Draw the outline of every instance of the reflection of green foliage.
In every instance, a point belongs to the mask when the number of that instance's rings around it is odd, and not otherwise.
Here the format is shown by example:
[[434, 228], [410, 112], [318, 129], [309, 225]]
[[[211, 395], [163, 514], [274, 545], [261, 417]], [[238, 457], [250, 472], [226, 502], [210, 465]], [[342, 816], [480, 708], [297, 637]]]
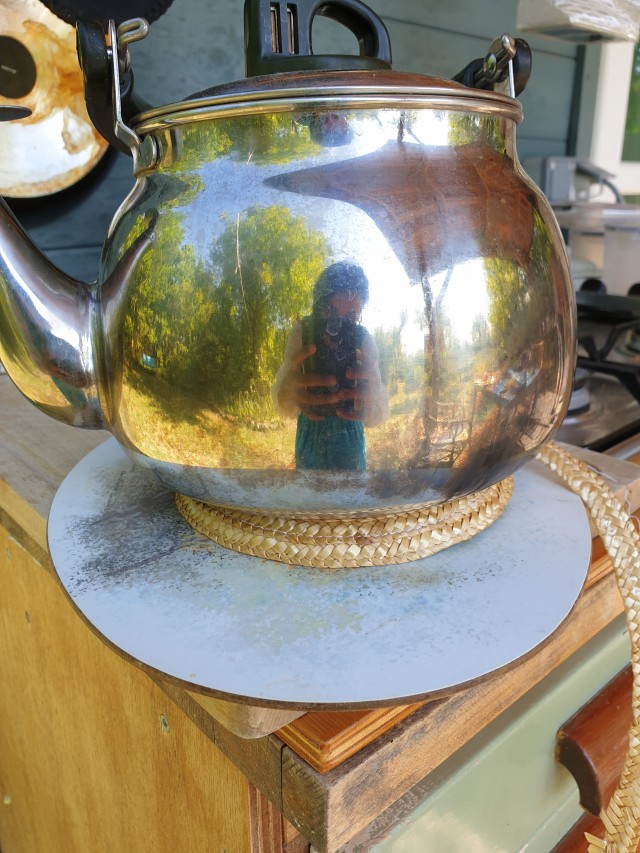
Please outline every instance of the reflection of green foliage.
[[[485, 258], [485, 263], [487, 288], [490, 295], [490, 323], [495, 339], [506, 343], [515, 335], [519, 337], [522, 332], [521, 324], [525, 321], [531, 328], [535, 328], [537, 324], [546, 322], [548, 315], [548, 294], [545, 288], [533, 286], [531, 282], [544, 282], [548, 277], [552, 265], [553, 245], [548, 229], [537, 210], [533, 212], [533, 236], [528, 258], [527, 270], [514, 261], [504, 258]], [[544, 330], [539, 326], [541, 337]]]
[[405, 379], [408, 373], [408, 359], [403, 346], [402, 334], [407, 321], [407, 312], [402, 312], [400, 318], [400, 324], [390, 329], [377, 328], [374, 332], [374, 337], [378, 350], [380, 368], [383, 382], [392, 395], [396, 393], [400, 381]]
[[[231, 219], [213, 247], [208, 263], [198, 258], [192, 245], [184, 243], [183, 217], [175, 212], [158, 220], [154, 248], [143, 256], [132, 275], [123, 329], [128, 365], [141, 377], [144, 371], [158, 393], [164, 388], [197, 396], [206, 407], [244, 417], [254, 414], [263, 418], [267, 413], [270, 390], [283, 357], [287, 338], [295, 319], [310, 310], [314, 282], [327, 262], [328, 254], [325, 238], [309, 230], [303, 217], [294, 217], [285, 207], [253, 208], [236, 220]], [[127, 242], [131, 243], [145, 228], [144, 219], [141, 215]]]
[[530, 290], [525, 272], [520, 265], [510, 259], [493, 257], [484, 259], [487, 291], [490, 295], [490, 305], [489, 320], [494, 340], [507, 341], [513, 333], [518, 333], [523, 316], [531, 297]]
[[158, 374], [172, 379], [192, 376], [198, 369], [197, 363], [202, 354], [202, 330], [206, 328], [214, 309], [210, 294], [211, 284], [202, 264], [197, 258], [192, 245], [182, 245], [183, 238], [182, 217], [175, 215], [161, 217], [156, 230], [157, 236], [153, 250], [146, 253], [136, 268], [129, 307], [124, 324], [125, 341], [136, 365], [142, 365], [144, 356], [157, 360]]
[[156, 211], [161, 218], [161, 231], [167, 239], [168, 232], [165, 227], [165, 219], [171, 219], [175, 223], [181, 221], [183, 215], [175, 212], [177, 207], [185, 207], [203, 191], [205, 184], [197, 173], [172, 174], [163, 168], [154, 175], [152, 181], [143, 178], [141, 184], [144, 191], [137, 203], [124, 212], [117, 229], [126, 235], [121, 248], [120, 257], [125, 253], [148, 226], [151, 211]]
[[234, 147], [240, 160], [250, 158], [257, 163], [283, 164], [298, 159], [314, 155], [320, 151], [320, 146], [311, 140], [309, 128], [303, 123], [296, 122], [291, 116], [286, 114], [261, 115], [236, 121], [234, 128]]
[[304, 218], [294, 216], [283, 206], [250, 208], [242, 217], [230, 221], [212, 251], [209, 269], [218, 282], [215, 293], [216, 311], [212, 321], [211, 333], [215, 336], [217, 356], [226, 368], [216, 387], [217, 405], [222, 406], [246, 407], [246, 396], [266, 398], [282, 360], [287, 338], [296, 319], [311, 310], [313, 284], [328, 261], [327, 244], [323, 236], [308, 229]]
[[177, 169], [181, 176], [167, 172], [160, 172], [154, 177], [153, 190], [153, 201], [155, 208], [159, 210], [171, 210], [176, 207], [185, 206], [195, 199], [204, 189], [205, 183], [198, 174], [183, 172]]
[[622, 159], [626, 161], [640, 161], [640, 45], [636, 45], [635, 50], [632, 76], [629, 93]]
[[497, 152], [504, 154], [507, 148], [505, 137], [498, 118], [477, 113], [466, 113], [456, 114], [452, 113], [450, 117], [449, 143], [454, 146], [461, 146], [481, 142], [487, 144]]
[[[194, 123], [186, 126], [180, 131], [181, 137], [176, 149], [174, 163], [165, 167], [182, 174], [191, 170], [196, 170], [206, 164], [226, 155], [240, 161], [249, 161], [260, 165], [269, 164], [282, 164], [313, 155], [320, 151], [320, 146], [312, 140], [308, 123], [304, 118], [298, 120], [288, 113], [275, 113], [266, 115], [239, 116]], [[174, 141], [169, 147], [176, 146]]]

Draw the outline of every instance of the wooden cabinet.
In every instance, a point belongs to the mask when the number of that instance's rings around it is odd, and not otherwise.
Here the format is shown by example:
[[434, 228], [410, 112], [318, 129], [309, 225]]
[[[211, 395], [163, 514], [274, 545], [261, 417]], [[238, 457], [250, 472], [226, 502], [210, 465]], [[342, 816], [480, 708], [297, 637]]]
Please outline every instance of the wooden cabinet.
[[2, 570], [2, 604], [0, 614], [0, 790], [3, 802], [0, 814], [0, 843], [3, 853], [125, 853], [152, 851], [159, 853], [250, 853], [306, 849], [296, 832], [284, 822], [281, 815], [217, 746], [152, 680], [101, 642], [74, 611], [52, 574], [12, 536], [7, 527], [0, 527], [0, 562]]
[[[186, 703], [186, 712], [153, 680], [102, 642], [73, 609], [55, 576], [46, 549], [46, 516], [59, 481], [78, 459], [108, 436], [104, 433], [74, 431], [47, 418], [26, 402], [3, 374], [0, 379], [0, 847], [3, 853], [128, 853], [300, 853], [309, 847], [273, 803], [265, 794], [279, 777], [282, 743], [274, 738], [251, 742], [232, 737], [180, 690], [174, 696]], [[263, 787], [261, 792], [242, 769], [248, 764], [255, 768], [253, 779]]]
[[[401, 811], [441, 785], [441, 770], [463, 760], [489, 732], [500, 730], [519, 702], [528, 702], [536, 686], [568, 666], [621, 615], [622, 606], [608, 562], [596, 540], [586, 588], [568, 619], [539, 649], [505, 671], [397, 716], [391, 729], [370, 740], [354, 716], [308, 719], [292, 732], [246, 740], [232, 733], [180, 686], [151, 677], [98, 638], [75, 611], [55, 577], [47, 554], [46, 519], [55, 491], [66, 473], [107, 435], [74, 430], [50, 420], [25, 402], [5, 376], [0, 377], [0, 794], [0, 848], [3, 853], [102, 853], [305, 853], [311, 844], [318, 853], [337, 853], [360, 841], [362, 850], [386, 850], [375, 833], [398, 836], [408, 813]], [[341, 755], [327, 763], [319, 745], [321, 764], [316, 770], [302, 757], [299, 741], [309, 727], [326, 732]], [[635, 468], [613, 460], [612, 476], [624, 485], [638, 481]], [[556, 727], [610, 678], [604, 671], [586, 694], [567, 707]], [[345, 747], [350, 726], [361, 740]], [[559, 826], [556, 841], [568, 830], [574, 818]], [[553, 742], [544, 759], [553, 768]], [[631, 501], [638, 506], [637, 485]], [[483, 791], [491, 780], [482, 777]], [[456, 800], [462, 817], [465, 805]]]

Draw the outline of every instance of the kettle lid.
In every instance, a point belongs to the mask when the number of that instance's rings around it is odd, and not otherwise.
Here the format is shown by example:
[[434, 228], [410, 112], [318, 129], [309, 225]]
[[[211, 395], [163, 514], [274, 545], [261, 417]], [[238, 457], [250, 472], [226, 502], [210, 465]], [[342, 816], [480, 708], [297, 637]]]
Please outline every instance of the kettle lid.
[[[460, 105], [459, 98], [467, 108], [502, 112], [519, 122], [522, 110], [515, 98], [525, 87], [531, 68], [531, 52], [525, 41], [504, 34], [493, 42], [486, 57], [472, 61], [451, 80], [396, 72], [391, 69], [391, 50], [388, 32], [380, 18], [360, 0], [295, 0], [245, 0], [245, 65], [248, 78], [199, 91], [180, 102], [153, 109], [134, 93], [128, 45], [146, 35], [149, 27], [144, 19], [109, 24], [109, 48], [100, 22], [77, 21], [78, 51], [85, 84], [85, 100], [90, 118], [101, 134], [117, 148], [134, 156], [142, 150], [142, 135], [162, 116], [169, 125], [177, 113], [184, 122], [197, 102], [206, 109], [237, 109], [239, 100], [249, 105], [267, 99], [274, 105], [277, 99], [355, 96], [358, 101], [371, 95], [382, 97], [385, 102], [409, 95], [432, 98], [443, 108]], [[357, 38], [360, 55], [313, 54], [311, 32], [315, 16], [325, 16], [347, 27]], [[508, 82], [508, 96], [495, 90]]]

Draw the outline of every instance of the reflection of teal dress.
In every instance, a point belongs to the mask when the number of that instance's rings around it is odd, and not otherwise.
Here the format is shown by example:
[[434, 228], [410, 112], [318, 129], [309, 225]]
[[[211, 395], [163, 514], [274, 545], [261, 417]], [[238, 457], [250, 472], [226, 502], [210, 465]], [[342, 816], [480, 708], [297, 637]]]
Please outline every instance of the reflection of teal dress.
[[366, 470], [366, 448], [363, 422], [346, 420], [335, 415], [329, 415], [318, 421], [309, 420], [303, 413], [298, 415], [295, 448], [296, 467], [300, 469], [331, 469]]
[[[366, 470], [366, 446], [363, 422], [359, 421], [351, 421], [335, 415], [327, 415], [321, 420], [311, 420], [300, 412], [297, 421], [297, 428], [295, 446], [296, 468], [317, 470], [321, 469]], [[310, 342], [310, 318], [303, 318], [301, 322], [303, 346]], [[360, 327], [356, 345], [361, 349], [364, 330]]]

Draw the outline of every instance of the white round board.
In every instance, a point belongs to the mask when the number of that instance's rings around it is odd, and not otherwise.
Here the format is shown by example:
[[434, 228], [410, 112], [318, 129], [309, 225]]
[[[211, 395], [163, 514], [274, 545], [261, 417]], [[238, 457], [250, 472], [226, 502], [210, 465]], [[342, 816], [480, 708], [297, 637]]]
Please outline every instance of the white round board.
[[180, 682], [189, 689], [255, 705], [327, 709], [399, 704], [441, 693], [513, 663], [549, 637], [570, 612], [584, 584], [590, 557], [591, 533], [582, 503], [538, 463], [531, 463], [515, 474], [514, 494], [500, 519], [474, 538], [427, 558], [397, 566], [334, 570], [293, 567], [230, 551], [192, 530], [175, 508], [174, 495], [128, 458], [113, 438], [86, 456], [64, 480], [52, 504], [48, 533], [51, 555], [58, 575], [73, 603], [99, 635], [135, 662]]

